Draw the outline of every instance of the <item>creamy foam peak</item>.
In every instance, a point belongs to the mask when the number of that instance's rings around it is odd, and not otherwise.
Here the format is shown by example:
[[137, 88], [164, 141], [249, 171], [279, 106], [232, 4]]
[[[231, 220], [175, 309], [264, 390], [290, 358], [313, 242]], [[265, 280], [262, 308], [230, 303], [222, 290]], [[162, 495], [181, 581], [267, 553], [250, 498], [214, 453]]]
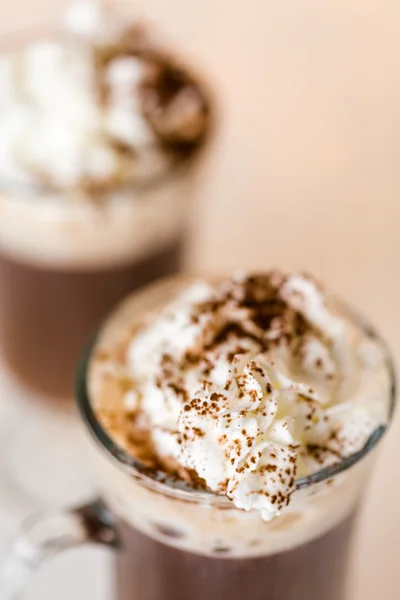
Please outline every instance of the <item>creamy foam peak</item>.
[[150, 467], [160, 469], [193, 485], [227, 497], [240, 509], [259, 510], [265, 521], [275, 517], [287, 506], [294, 491], [296, 478], [337, 462], [361, 448], [375, 428], [387, 421], [387, 407], [378, 378], [384, 364], [381, 351], [364, 333], [342, 315], [320, 286], [310, 276], [272, 271], [263, 274], [239, 275], [217, 283], [198, 281], [189, 284], [159, 310], [148, 314], [137, 322], [133, 313], [112, 351], [98, 356], [106, 380], [117, 384], [108, 388], [108, 407], [101, 403], [97, 406], [99, 418], [111, 436]]
[[40, 39], [0, 58], [0, 179], [16, 184], [39, 184], [58, 190], [82, 189], [91, 191], [102, 190], [119, 185], [147, 181], [163, 174], [173, 165], [190, 157], [206, 136], [208, 125], [208, 104], [199, 86], [188, 72], [155, 45], [143, 28], [111, 7], [94, 1], [78, 2], [69, 9], [61, 31], [50, 37]]

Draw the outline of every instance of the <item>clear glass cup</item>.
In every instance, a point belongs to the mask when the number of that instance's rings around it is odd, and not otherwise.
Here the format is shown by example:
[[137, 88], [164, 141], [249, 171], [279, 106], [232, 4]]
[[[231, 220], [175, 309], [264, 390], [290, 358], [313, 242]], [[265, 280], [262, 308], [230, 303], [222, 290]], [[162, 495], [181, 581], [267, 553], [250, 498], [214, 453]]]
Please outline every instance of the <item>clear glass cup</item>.
[[[33, 185], [0, 179], [0, 350], [10, 369], [32, 394], [53, 402], [73, 398], [75, 364], [82, 346], [116, 302], [130, 292], [155, 279], [178, 272], [182, 266], [188, 227], [188, 215], [201, 184], [203, 160], [214, 126], [214, 99], [206, 83], [184, 56], [169, 54], [169, 42], [164, 43], [162, 36], [143, 23], [150, 50], [143, 50], [143, 56], [180, 67], [168, 71], [172, 86], [176, 82], [171, 74], [182, 69], [188, 84], [192, 82], [202, 95], [205, 119], [197, 137], [166, 143], [164, 138], [155, 137], [156, 149], [142, 147], [139, 156], [136, 179], [131, 175], [127, 184], [97, 186], [85, 181], [81, 189], [55, 190], [46, 178]], [[18, 52], [30, 44], [44, 40], [62, 40], [66, 35], [59, 22], [48, 25], [39, 24], [19, 33], [11, 34], [0, 40], [0, 58], [10, 52]], [[103, 19], [118, 16], [128, 22], [139, 23], [138, 16], [126, 1], [104, 5]], [[127, 29], [137, 47], [146, 46], [138, 34]], [[129, 55], [129, 43], [125, 40], [126, 52]], [[133, 150], [131, 164], [136, 165]]]
[[[86, 475], [80, 476], [74, 466], [70, 471], [72, 477], [59, 476], [57, 463], [77, 462], [80, 450], [77, 442], [76, 419], [72, 409], [75, 364], [83, 345], [115, 303], [127, 294], [156, 279], [179, 272], [183, 265], [191, 211], [194, 199], [201, 186], [204, 160], [214, 123], [210, 90], [188, 65], [187, 73], [202, 92], [208, 113], [204, 135], [172, 154], [164, 166], [157, 151], [147, 158], [147, 165], [155, 163], [154, 173], [142, 174], [142, 179], [119, 187], [109, 186], [97, 193], [80, 190], [59, 191], [45, 185], [24, 185], [0, 179], [0, 371], [6, 382], [4, 396], [21, 408], [20, 425], [9, 439], [1, 440], [0, 471], [7, 471], [20, 489], [28, 492], [33, 498], [52, 499], [55, 495], [44, 492], [43, 484], [51, 470], [59, 484], [60, 498], [64, 496], [66, 488], [80, 487]], [[21, 35], [9, 36], [0, 47], [0, 54], [16, 50], [33, 41], [61, 35], [55, 27], [33, 27]], [[121, 4], [118, 8], [132, 15], [132, 8]], [[50, 442], [55, 447], [50, 455], [45, 449]], [[30, 450], [33, 446], [37, 450], [34, 456]], [[41, 454], [41, 463], [35, 456]]]
[[[34, 570], [48, 557], [65, 549], [92, 542], [115, 548], [115, 600], [130, 600], [139, 596], [143, 600], [217, 600], [223, 599], [282, 600], [341, 600], [343, 592], [350, 542], [359, 504], [362, 499], [378, 444], [391, 421], [395, 405], [395, 375], [392, 359], [384, 342], [365, 319], [341, 304], [340, 309], [382, 349], [385, 359], [385, 381], [379, 388], [383, 402], [387, 403], [387, 423], [374, 430], [362, 449], [338, 463], [298, 480], [289, 506], [281, 516], [270, 522], [263, 522], [258, 513], [238, 510], [225, 498], [202, 491], [194, 491], [168, 481], [161, 473], [149, 474], [143, 465], [117, 445], [102, 428], [94, 411], [88, 383], [94, 344], [86, 352], [79, 369], [77, 380], [77, 399], [82, 422], [89, 440], [99, 495], [93, 502], [67, 512], [39, 515], [28, 521], [9, 554], [0, 576], [0, 597], [4, 600], [16, 600]], [[136, 314], [155, 307], [176, 289], [176, 280], [159, 283], [138, 294], [130, 308]]]

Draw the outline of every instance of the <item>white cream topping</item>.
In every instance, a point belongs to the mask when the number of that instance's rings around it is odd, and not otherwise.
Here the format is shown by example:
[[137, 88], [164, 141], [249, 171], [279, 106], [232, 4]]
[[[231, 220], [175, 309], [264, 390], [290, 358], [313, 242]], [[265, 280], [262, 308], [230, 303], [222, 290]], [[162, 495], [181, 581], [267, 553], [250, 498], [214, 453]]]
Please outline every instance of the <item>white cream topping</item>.
[[[2, 57], [0, 64], [0, 167], [0, 176], [3, 180], [28, 184], [42, 180], [62, 189], [72, 189], [86, 180], [98, 182], [118, 179], [122, 163], [114, 146], [116, 142], [122, 142], [138, 153], [143, 146], [157, 143], [149, 126], [141, 115], [137, 105], [137, 75], [144, 69], [139, 60], [131, 57], [125, 68], [135, 72], [136, 77], [132, 82], [130, 103], [126, 101], [124, 94], [126, 87], [113, 77], [108, 76], [107, 81], [110, 88], [110, 101], [102, 107], [97, 98], [95, 56], [91, 46], [74, 40], [70, 43], [60, 40], [41, 40], [15, 54]], [[110, 65], [110, 71], [119, 66]]]
[[[82, 0], [73, 4], [66, 14], [64, 24], [50, 37], [43, 37], [0, 56], [0, 251], [26, 263], [59, 268], [88, 269], [124, 264], [158, 252], [182, 236], [191, 199], [197, 188], [197, 168], [178, 169], [181, 163], [195, 152], [208, 128], [208, 102], [190, 74], [159, 48], [147, 30], [137, 25], [134, 12], [123, 14], [116, 6], [92, 0]], [[177, 67], [181, 79], [172, 83], [173, 93], [168, 97], [168, 78]], [[189, 140], [185, 157], [174, 146]], [[197, 130], [190, 129], [197, 122]]]
[[[118, 43], [135, 23], [100, 2], [86, 1], [74, 4], [66, 15], [64, 31], [50, 39], [43, 39], [0, 58], [0, 179], [13, 184], [48, 184], [58, 190], [69, 190], [89, 184], [98, 186], [143, 181], [166, 172], [173, 162], [173, 155], [164, 148], [162, 142], [145, 114], [140, 92], [140, 87], [152, 69], [149, 61], [128, 51], [126, 56], [116, 56], [101, 68], [103, 54], [111, 43], [118, 49]], [[197, 92], [195, 109], [198, 118], [204, 107], [203, 100]], [[179, 127], [186, 128], [186, 113], [181, 124], [177, 109], [173, 111]], [[187, 93], [186, 87], [182, 84], [182, 96]], [[104, 89], [108, 96], [104, 102]], [[201, 118], [200, 129], [205, 124]]]
[[387, 420], [387, 405], [374, 375], [382, 368], [382, 357], [378, 349], [361, 331], [335, 311], [313, 280], [308, 277], [271, 272], [261, 276], [238, 276], [218, 284], [199, 282], [191, 285], [156, 314], [151, 313], [133, 337], [128, 347], [124, 371], [134, 383], [125, 396], [125, 410], [138, 413], [138, 425], [148, 429], [159, 458], [174, 461], [180, 466], [195, 472], [212, 492], [227, 495], [239, 509], [259, 511], [265, 521], [277, 516], [289, 502], [295, 487], [295, 479], [338, 461], [361, 448], [375, 428]]

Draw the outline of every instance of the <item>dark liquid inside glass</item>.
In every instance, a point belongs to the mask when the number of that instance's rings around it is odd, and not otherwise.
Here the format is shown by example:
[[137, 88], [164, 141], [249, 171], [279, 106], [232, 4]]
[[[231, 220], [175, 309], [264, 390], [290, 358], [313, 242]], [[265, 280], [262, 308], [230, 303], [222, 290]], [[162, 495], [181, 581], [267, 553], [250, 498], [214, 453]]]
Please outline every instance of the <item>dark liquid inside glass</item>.
[[[349, 546], [355, 518], [353, 514], [331, 530], [315, 540], [282, 553], [264, 557], [236, 559], [229, 559], [229, 548], [218, 548], [214, 557], [207, 557], [169, 547], [144, 535], [125, 523], [121, 524], [123, 547], [116, 559], [115, 600], [205, 600], [341, 600], [344, 588]], [[164, 536], [176, 537], [177, 533], [165, 529]]]
[[5, 360], [18, 379], [30, 388], [50, 398], [70, 398], [73, 394], [74, 372], [78, 358], [89, 337], [108, 313], [122, 297], [157, 278], [177, 273], [181, 266], [183, 239], [177, 238], [166, 247], [123, 266], [116, 266], [93, 270], [80, 270], [56, 269], [27, 264], [0, 254], [0, 332], [2, 349]]

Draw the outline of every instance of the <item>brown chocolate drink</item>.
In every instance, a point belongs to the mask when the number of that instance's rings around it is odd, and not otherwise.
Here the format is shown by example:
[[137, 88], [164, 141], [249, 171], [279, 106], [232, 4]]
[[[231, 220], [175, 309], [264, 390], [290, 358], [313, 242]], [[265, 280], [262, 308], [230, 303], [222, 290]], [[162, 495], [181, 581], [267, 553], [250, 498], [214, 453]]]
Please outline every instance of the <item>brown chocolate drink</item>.
[[72, 393], [72, 379], [77, 357], [82, 347], [94, 332], [104, 315], [108, 313], [119, 299], [133, 290], [160, 277], [178, 272], [181, 267], [183, 252], [183, 239], [177, 239], [148, 257], [139, 258], [130, 264], [94, 270], [63, 270], [26, 264], [4, 255], [0, 257], [0, 331], [4, 358], [17, 377], [28, 387], [52, 397], [65, 397]]
[[99, 333], [80, 384], [78, 399], [87, 424], [96, 440], [94, 451], [100, 493], [115, 516], [122, 546], [115, 563], [115, 600], [130, 600], [139, 595], [142, 600], [208, 600], [253, 598], [257, 600], [339, 600], [343, 598], [348, 558], [358, 505], [372, 460], [359, 453], [389, 419], [390, 379], [381, 350], [370, 329], [329, 296], [310, 276], [271, 271], [259, 274], [240, 274], [223, 281], [174, 278], [149, 287], [120, 304]]
[[[229, 547], [216, 547], [213, 556], [205, 557], [173, 548], [142, 534], [127, 524], [120, 524], [119, 529], [122, 536], [124, 550], [116, 557], [115, 590], [114, 600], [135, 600], [139, 589], [142, 600], [241, 600], [250, 596], [253, 600], [337, 600], [342, 599], [351, 538], [355, 519], [353, 514], [332, 530], [318, 538], [299, 547], [282, 553], [265, 557], [234, 559], [229, 559]], [[160, 529], [161, 537], [179, 537], [179, 532], [165, 527]]]
[[[0, 106], [0, 181], [0, 341], [5, 359], [17, 377], [40, 394], [52, 397], [71, 397], [73, 388], [73, 371], [80, 349], [103, 317], [119, 299], [129, 292], [157, 278], [177, 272], [181, 268], [187, 212], [197, 175], [197, 164], [210, 128], [210, 108], [201, 86], [180, 63], [155, 45], [144, 29], [111, 9], [86, 3], [75, 7], [68, 16], [66, 30], [58, 37], [42, 39], [5, 57], [10, 75], [0, 74], [0, 92], [13, 88], [11, 100]], [[5, 124], [18, 124], [9, 135]]]

